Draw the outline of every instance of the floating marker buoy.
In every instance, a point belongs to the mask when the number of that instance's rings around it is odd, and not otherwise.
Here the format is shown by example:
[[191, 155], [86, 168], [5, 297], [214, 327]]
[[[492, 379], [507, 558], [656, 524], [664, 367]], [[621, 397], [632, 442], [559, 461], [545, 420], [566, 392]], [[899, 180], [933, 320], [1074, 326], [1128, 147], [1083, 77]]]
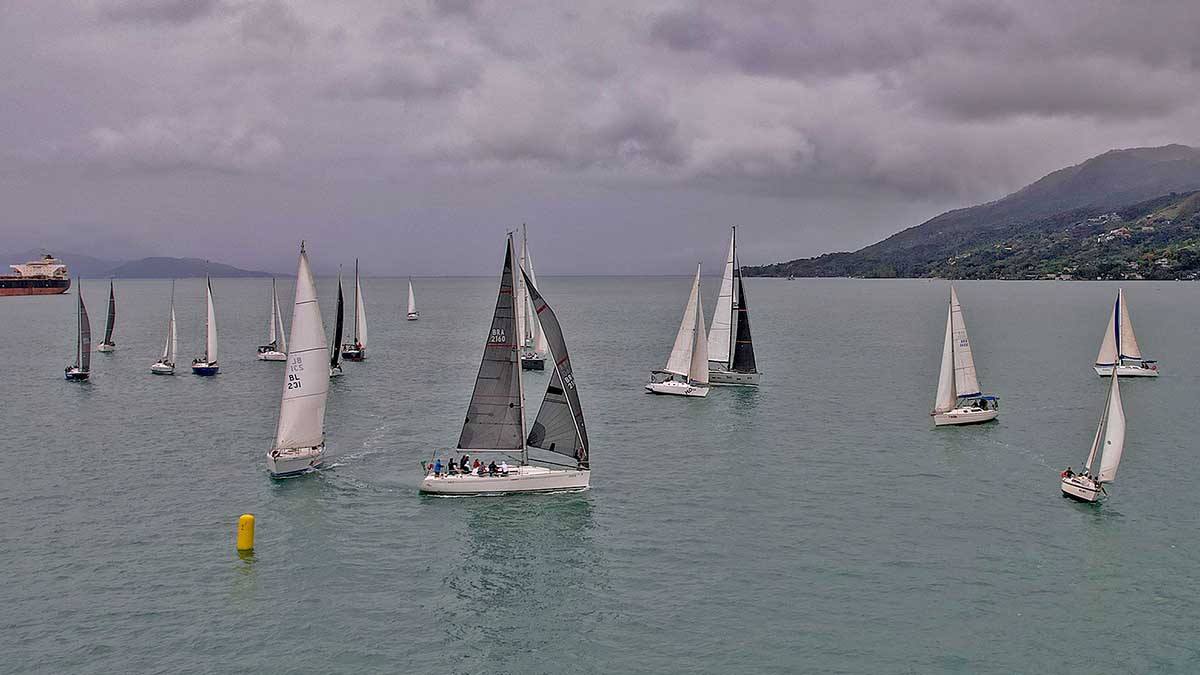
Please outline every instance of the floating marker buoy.
[[249, 514], [242, 514], [238, 520], [237, 541], [237, 551], [251, 551], [254, 547], [254, 532], [255, 520], [253, 515]]

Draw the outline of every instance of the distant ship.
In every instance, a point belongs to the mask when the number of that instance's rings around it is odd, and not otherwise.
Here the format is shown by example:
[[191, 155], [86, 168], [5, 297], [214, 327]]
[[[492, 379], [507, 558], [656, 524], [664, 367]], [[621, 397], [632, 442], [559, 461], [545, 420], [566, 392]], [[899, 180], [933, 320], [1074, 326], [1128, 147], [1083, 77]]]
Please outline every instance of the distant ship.
[[0, 296], [63, 294], [69, 289], [71, 284], [66, 265], [48, 253], [42, 260], [32, 261], [19, 265], [10, 265], [15, 274], [0, 276]]

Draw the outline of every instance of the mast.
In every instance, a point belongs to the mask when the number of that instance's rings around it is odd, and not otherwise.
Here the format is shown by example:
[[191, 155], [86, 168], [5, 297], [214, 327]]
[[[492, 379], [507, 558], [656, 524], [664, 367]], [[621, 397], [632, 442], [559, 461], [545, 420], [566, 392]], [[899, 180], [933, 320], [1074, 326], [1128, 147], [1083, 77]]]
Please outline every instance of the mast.
[[361, 305], [360, 297], [361, 293], [361, 288], [359, 280], [359, 262], [356, 257], [355, 268], [355, 282], [356, 286], [355, 291], [355, 342], [358, 343], [359, 309]]
[[174, 305], [174, 289], [175, 283], [172, 279], [172, 285], [170, 306], [167, 337], [164, 346], [164, 348], [160, 362], [167, 363], [174, 363], [177, 346], [176, 329], [176, 323]]
[[274, 277], [272, 280], [272, 300], [269, 315], [268, 345], [272, 348], [276, 348], [278, 340], [276, 330], [276, 325], [278, 322], [278, 316], [279, 312], [276, 289], [276, 281]]
[[80, 280], [77, 280], [77, 330], [76, 335], [77, 349], [77, 353], [74, 366], [82, 369], [82, 358], [83, 350], [82, 346], [83, 340], [82, 328], [83, 322], [83, 308], [82, 289]]
[[278, 327], [279, 345], [277, 350], [287, 354], [287, 340], [285, 326], [282, 320], [280, 306], [277, 298], [277, 294], [275, 286], [275, 280], [273, 277], [272, 284], [272, 298], [274, 311], [273, 324], [277, 323]]
[[365, 315], [365, 305], [359, 276], [358, 265], [358, 261], [356, 258], [356, 289], [355, 312], [355, 343], [361, 347], [365, 351], [367, 347], [367, 325]]

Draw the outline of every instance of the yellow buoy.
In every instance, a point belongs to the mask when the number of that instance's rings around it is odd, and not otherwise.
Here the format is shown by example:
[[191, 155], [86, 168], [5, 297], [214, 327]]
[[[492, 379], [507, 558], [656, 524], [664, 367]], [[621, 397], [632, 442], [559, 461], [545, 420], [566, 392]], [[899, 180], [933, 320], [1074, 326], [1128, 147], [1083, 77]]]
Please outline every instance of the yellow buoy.
[[238, 520], [237, 541], [237, 550], [242, 551], [249, 551], [254, 549], [254, 532], [255, 520], [253, 515], [249, 514], [242, 514]]

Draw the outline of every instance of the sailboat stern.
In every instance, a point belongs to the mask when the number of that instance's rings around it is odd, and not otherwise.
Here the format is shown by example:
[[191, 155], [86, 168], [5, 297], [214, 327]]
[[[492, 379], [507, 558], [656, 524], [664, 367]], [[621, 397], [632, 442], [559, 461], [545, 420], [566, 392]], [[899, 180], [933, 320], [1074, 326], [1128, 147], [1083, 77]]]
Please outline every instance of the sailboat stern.
[[545, 355], [534, 352], [526, 352], [521, 355], [521, 366], [523, 370], [530, 370], [545, 371]]
[[152, 374], [161, 375], [175, 375], [175, 368], [174, 364], [158, 361], [153, 364], [150, 368]]
[[103, 353], [110, 353], [114, 352], [116, 347], [115, 343], [105, 343], [101, 342], [97, 347], [97, 351]]
[[512, 467], [506, 475], [448, 474], [427, 474], [421, 481], [420, 492], [424, 494], [446, 496], [489, 496], [518, 493], [555, 492], [574, 492], [586, 490], [590, 487], [590, 471], [585, 469], [555, 469], [533, 465]]
[[323, 442], [321, 445], [315, 447], [297, 448], [281, 448], [273, 449], [267, 453], [267, 468], [272, 478], [279, 479], [300, 476], [320, 469], [323, 464], [325, 446]]
[[208, 362], [201, 360], [197, 360], [192, 363], [192, 373], [199, 376], [214, 376], [218, 374], [219, 370], [219, 365], [216, 361]]
[[760, 380], [760, 373], [754, 372], [739, 372], [730, 370], [718, 369], [713, 367], [714, 363], [710, 361], [709, 382], [712, 385], [758, 387]]
[[1103, 494], [1101, 484], [1087, 477], [1074, 474], [1069, 476], [1061, 476], [1060, 482], [1062, 496], [1076, 500], [1089, 503], [1093, 503], [1099, 500]]

